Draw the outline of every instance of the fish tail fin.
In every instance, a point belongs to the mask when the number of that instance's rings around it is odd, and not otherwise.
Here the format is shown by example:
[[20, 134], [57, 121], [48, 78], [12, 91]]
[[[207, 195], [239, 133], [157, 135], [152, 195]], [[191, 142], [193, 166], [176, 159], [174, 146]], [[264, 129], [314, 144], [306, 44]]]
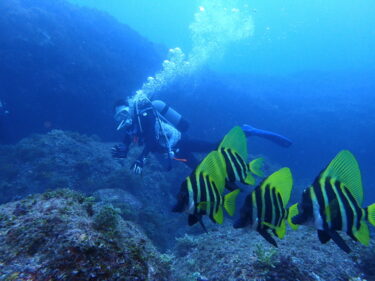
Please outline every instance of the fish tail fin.
[[375, 203], [367, 207], [367, 212], [368, 216], [367, 218], [371, 225], [375, 226]]
[[246, 183], [244, 184], [250, 185], [254, 185], [256, 181], [255, 182], [255, 178], [250, 174], [252, 173], [248, 172], [244, 182]]
[[287, 220], [290, 226], [293, 230], [297, 230], [299, 226], [300, 225], [295, 224], [292, 222], [292, 218], [298, 215], [298, 203], [297, 203], [288, 208], [288, 215]]
[[362, 244], [368, 246], [370, 241], [370, 235], [368, 226], [366, 222], [365, 221], [361, 221], [360, 227], [359, 230], [353, 233], [354, 237]]
[[251, 172], [257, 176], [262, 177], [264, 177], [264, 171], [263, 171], [265, 159], [261, 157], [262, 158], [257, 158], [253, 160], [249, 163], [249, 168]]
[[214, 213], [213, 217], [215, 222], [219, 224], [222, 224], [224, 219], [223, 210], [222, 206], [219, 206], [218, 211], [215, 213]]
[[227, 211], [230, 216], [233, 216], [235, 212], [236, 206], [236, 201], [237, 197], [241, 190], [239, 189], [237, 189], [231, 192], [226, 195], [225, 194], [224, 201], [224, 207], [226, 211]]

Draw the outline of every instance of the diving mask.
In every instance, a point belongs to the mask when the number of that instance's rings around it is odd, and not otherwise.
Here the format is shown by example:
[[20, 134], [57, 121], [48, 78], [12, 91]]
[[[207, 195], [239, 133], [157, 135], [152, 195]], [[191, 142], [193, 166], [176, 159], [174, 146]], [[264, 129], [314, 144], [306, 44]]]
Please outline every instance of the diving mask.
[[132, 119], [130, 115], [130, 110], [128, 106], [120, 106], [116, 108], [116, 112], [114, 117], [117, 122], [120, 122], [119, 127], [118, 125], [117, 130], [119, 130], [125, 127], [132, 125]]

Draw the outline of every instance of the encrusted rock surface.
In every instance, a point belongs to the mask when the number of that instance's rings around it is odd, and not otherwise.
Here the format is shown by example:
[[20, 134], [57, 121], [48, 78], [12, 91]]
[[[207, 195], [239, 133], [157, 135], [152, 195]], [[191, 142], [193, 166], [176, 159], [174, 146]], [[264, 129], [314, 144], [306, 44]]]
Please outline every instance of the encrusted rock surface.
[[168, 256], [160, 254], [140, 228], [133, 223], [123, 220], [111, 206], [95, 208], [93, 198], [88, 198], [74, 191], [64, 189], [45, 193], [41, 195], [34, 195], [22, 200], [5, 204], [0, 207], [0, 280], [146, 280], [169, 280], [170, 260]]
[[[187, 235], [177, 238], [174, 250], [175, 257], [173, 267], [173, 280], [202, 280], [217, 281], [278, 280], [282, 281], [297, 280], [301, 281], [362, 280], [364, 276], [360, 263], [361, 258], [372, 256], [367, 251], [374, 251], [375, 244], [368, 248], [348, 241], [350, 247], [354, 250], [352, 254], [348, 255], [342, 251], [332, 242], [325, 245], [320, 244], [314, 229], [301, 227], [299, 231], [288, 230], [286, 237], [282, 240], [277, 240], [278, 248], [271, 246], [256, 232], [248, 229], [242, 230], [233, 229], [229, 222], [224, 226], [212, 226], [208, 234], [192, 235]], [[367, 275], [365, 280], [373, 280], [374, 276]]]

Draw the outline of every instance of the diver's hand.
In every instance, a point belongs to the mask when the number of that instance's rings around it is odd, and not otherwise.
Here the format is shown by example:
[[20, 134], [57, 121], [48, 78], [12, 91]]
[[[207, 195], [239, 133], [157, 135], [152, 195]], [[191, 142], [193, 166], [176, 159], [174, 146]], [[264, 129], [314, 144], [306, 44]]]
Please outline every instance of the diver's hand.
[[111, 151], [113, 159], [114, 158], [126, 158], [127, 156], [128, 151], [128, 147], [127, 146], [123, 144], [119, 144], [112, 147]]
[[145, 163], [144, 159], [142, 160], [136, 160], [132, 166], [131, 165], [131, 169], [135, 175], [136, 174], [141, 175], [142, 173], [142, 172], [144, 165], [144, 161]]

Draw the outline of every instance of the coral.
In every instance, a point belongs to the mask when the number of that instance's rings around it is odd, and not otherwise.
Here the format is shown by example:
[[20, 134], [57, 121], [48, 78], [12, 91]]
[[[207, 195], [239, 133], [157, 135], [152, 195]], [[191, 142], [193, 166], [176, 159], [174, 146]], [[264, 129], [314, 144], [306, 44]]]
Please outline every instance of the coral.
[[278, 260], [278, 251], [274, 248], [266, 249], [261, 243], [257, 243], [255, 247], [254, 253], [257, 259], [254, 265], [258, 268], [263, 269], [267, 271], [274, 269]]
[[149, 240], [135, 224], [123, 220], [112, 207], [106, 206], [95, 209], [96, 213], [92, 216], [87, 212], [85, 203], [93, 200], [79, 193], [67, 189], [63, 190], [57, 190], [40, 195], [33, 195], [23, 200], [6, 204], [0, 207], [0, 222], [1, 226], [0, 239], [0, 280], [7, 280], [165, 280], [169, 280], [171, 257], [159, 253]]

